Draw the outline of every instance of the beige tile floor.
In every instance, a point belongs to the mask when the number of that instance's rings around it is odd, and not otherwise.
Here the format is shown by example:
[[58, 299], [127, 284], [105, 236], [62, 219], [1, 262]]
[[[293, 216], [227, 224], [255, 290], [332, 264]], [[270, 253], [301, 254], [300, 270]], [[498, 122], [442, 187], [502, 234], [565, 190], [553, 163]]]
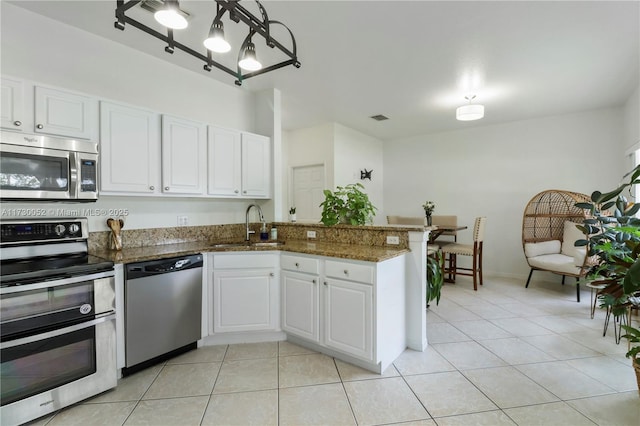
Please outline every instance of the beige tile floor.
[[431, 425], [640, 425], [640, 399], [632, 367], [624, 355], [626, 343], [615, 345], [612, 329], [602, 338], [604, 314], [598, 311], [594, 320], [589, 318], [589, 292], [583, 291], [581, 304], [575, 303], [575, 286], [535, 282], [526, 290], [523, 283], [512, 280], [487, 278], [484, 286], [475, 293], [469, 281], [461, 277], [456, 285], [445, 285], [440, 305], [430, 307], [427, 314], [429, 347], [425, 352], [407, 350], [380, 376], [349, 364], [286, 342], [228, 345], [201, 348], [120, 380], [117, 388], [34, 422], [38, 425], [366, 425], [392, 424]]

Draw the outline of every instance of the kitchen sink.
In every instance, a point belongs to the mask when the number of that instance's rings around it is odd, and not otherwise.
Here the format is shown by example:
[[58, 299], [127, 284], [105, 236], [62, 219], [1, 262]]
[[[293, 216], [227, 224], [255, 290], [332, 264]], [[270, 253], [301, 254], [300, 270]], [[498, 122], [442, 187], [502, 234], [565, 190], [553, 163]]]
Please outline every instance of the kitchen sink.
[[250, 245], [256, 247], [276, 247], [284, 245], [284, 242], [255, 242], [250, 244]]
[[218, 243], [210, 245], [213, 248], [227, 248], [248, 247], [278, 247], [284, 245], [284, 242], [238, 242], [236, 243]]
[[241, 242], [239, 243], [217, 243], [212, 245], [211, 247], [214, 248], [225, 248], [244, 247], [249, 247], [250, 245], [249, 243], [245, 242]]

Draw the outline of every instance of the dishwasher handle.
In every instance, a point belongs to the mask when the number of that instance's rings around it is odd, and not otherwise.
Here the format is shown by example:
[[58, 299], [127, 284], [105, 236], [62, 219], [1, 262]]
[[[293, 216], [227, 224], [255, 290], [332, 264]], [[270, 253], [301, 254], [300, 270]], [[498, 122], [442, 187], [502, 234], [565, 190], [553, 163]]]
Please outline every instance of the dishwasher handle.
[[203, 262], [201, 253], [196, 255], [186, 256], [174, 258], [128, 264], [126, 268], [127, 280], [149, 276], [181, 271], [194, 268], [198, 268], [203, 266]]

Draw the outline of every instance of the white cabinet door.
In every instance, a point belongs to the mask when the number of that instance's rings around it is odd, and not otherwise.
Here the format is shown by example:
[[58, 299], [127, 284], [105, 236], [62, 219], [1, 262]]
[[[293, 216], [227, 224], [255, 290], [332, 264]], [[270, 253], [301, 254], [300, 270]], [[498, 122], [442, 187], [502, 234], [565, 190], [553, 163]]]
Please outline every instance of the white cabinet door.
[[137, 194], [160, 194], [160, 114], [151, 111], [108, 102], [100, 102], [101, 188], [101, 192], [111, 192]]
[[369, 285], [327, 278], [324, 283], [324, 333], [326, 346], [367, 360], [373, 360], [373, 329], [372, 310], [373, 300], [372, 291], [373, 287]]
[[319, 342], [319, 277], [316, 275], [305, 274], [287, 271], [282, 271], [282, 329], [288, 333], [294, 335], [307, 339], [314, 342]]
[[35, 132], [86, 139], [94, 139], [97, 135], [97, 100], [91, 97], [50, 88], [35, 86]]
[[222, 332], [256, 331], [275, 330], [277, 318], [277, 305], [273, 299], [277, 294], [275, 273], [273, 269], [252, 269], [247, 270], [214, 270], [213, 277], [213, 328], [215, 333]]
[[162, 192], [167, 193], [189, 194], [198, 195], [204, 194], [206, 179], [206, 125], [193, 121], [166, 115], [162, 115]]
[[241, 135], [239, 131], [226, 129], [213, 126], [208, 126], [208, 185], [207, 194], [214, 196], [236, 197], [241, 196], [242, 183], [241, 164]]
[[242, 196], [254, 198], [269, 198], [271, 191], [271, 143], [270, 138], [264, 136], [247, 133], [242, 133]]
[[0, 126], [10, 130], [21, 131], [25, 128], [26, 120], [24, 105], [24, 83], [20, 80], [3, 77], [1, 80], [1, 93], [0, 116]]

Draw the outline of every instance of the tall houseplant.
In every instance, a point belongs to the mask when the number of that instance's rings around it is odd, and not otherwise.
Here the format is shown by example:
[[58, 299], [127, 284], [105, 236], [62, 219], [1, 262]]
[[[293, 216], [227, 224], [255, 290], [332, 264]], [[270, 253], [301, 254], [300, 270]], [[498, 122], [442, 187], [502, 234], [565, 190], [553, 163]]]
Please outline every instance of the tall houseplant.
[[438, 306], [441, 295], [441, 292], [444, 281], [444, 274], [442, 266], [442, 252], [438, 250], [433, 256], [427, 256], [427, 271], [426, 275], [427, 285], [427, 307], [430, 301], [435, 300]]
[[[640, 219], [635, 216], [640, 210], [640, 204], [630, 203], [623, 194], [625, 190], [631, 189], [640, 182], [640, 165], [627, 175], [630, 179], [614, 190], [606, 193], [598, 191], [593, 192], [590, 203], [577, 203], [576, 207], [587, 209], [590, 215], [579, 228], [589, 236], [588, 240], [577, 240], [576, 246], [587, 246], [589, 255], [597, 259], [587, 278], [605, 280], [610, 283], [608, 288], [616, 288], [617, 292], [603, 290], [602, 306], [611, 309], [613, 315], [617, 317], [625, 315], [629, 304], [640, 296]], [[626, 333], [623, 337], [635, 345], [625, 354], [631, 360], [637, 375], [639, 391], [640, 391], [640, 349], [637, 345], [640, 341], [640, 329], [630, 325], [622, 325]]]
[[324, 225], [330, 226], [342, 223], [354, 225], [363, 225], [372, 223], [377, 209], [370, 201], [367, 194], [363, 192], [364, 186], [359, 183], [343, 186], [337, 186], [336, 191], [324, 190], [325, 200], [319, 205], [323, 208], [322, 212], [321, 221]]

